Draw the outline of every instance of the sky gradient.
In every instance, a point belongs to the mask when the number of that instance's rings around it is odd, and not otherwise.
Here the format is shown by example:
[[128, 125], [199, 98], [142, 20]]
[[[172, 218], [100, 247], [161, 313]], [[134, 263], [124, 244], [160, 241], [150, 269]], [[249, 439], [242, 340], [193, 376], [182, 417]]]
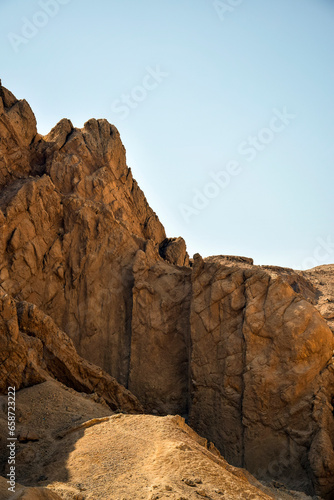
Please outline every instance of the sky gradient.
[[198, 252], [204, 256], [219, 254], [243, 255], [254, 258], [256, 264], [271, 264], [301, 269], [334, 262], [333, 190], [334, 178], [334, 92], [334, 2], [330, 0], [229, 0], [223, 1], [203, 0], [96, 0], [2, 0], [0, 4], [0, 76], [2, 83], [18, 97], [28, 101], [36, 115], [39, 133], [45, 134], [62, 118], [67, 117], [79, 128], [90, 118], [106, 118], [118, 128], [127, 151], [128, 165], [166, 229], [168, 236], [184, 236], [190, 255]]

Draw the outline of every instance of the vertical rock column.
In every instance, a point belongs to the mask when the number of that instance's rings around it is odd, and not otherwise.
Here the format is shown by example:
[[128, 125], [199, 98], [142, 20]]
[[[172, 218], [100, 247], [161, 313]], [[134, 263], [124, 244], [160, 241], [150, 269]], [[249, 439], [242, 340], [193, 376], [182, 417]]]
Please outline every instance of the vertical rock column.
[[192, 348], [191, 367], [193, 390], [190, 417], [190, 423], [199, 433], [207, 438], [220, 448], [226, 460], [237, 466], [243, 466], [243, 438], [242, 411], [244, 358], [245, 354], [243, 331], [243, 309], [245, 304], [243, 270], [220, 266], [214, 263], [206, 265], [199, 255], [195, 255], [192, 280], [193, 292], [191, 310], [191, 334]]
[[170, 413], [187, 414], [188, 410], [189, 356], [189, 343], [190, 339], [189, 328], [190, 294], [191, 286], [190, 269], [173, 266], [161, 260], [158, 255], [154, 255], [150, 243], [145, 252], [138, 250], [133, 268], [135, 280], [133, 291], [132, 330], [129, 388], [139, 399], [147, 411], [155, 411], [162, 414]]
[[321, 386], [322, 408], [330, 407], [331, 388], [334, 381], [332, 366], [333, 335], [326, 323], [313, 306], [299, 295], [279, 277], [275, 278], [257, 268], [252, 269], [225, 265], [217, 261], [203, 261], [199, 256], [195, 256], [192, 284], [191, 329], [192, 350], [191, 369], [193, 386], [190, 424], [200, 433], [215, 443], [228, 461], [235, 465], [245, 467], [260, 479], [276, 479], [291, 488], [304, 491], [310, 494], [328, 492], [332, 486], [328, 478], [334, 474], [334, 455], [330, 444], [333, 439], [333, 414], [327, 411], [325, 420], [319, 418], [314, 406]]

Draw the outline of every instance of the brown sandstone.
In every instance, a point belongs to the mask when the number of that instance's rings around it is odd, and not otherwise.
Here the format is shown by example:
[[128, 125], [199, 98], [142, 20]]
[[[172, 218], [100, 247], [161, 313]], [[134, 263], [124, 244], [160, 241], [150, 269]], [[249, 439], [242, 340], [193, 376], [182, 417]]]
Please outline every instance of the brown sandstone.
[[[334, 395], [333, 344], [333, 266], [323, 266], [304, 272], [268, 266], [255, 267], [251, 258], [220, 256], [203, 259], [198, 255], [190, 262], [183, 238], [167, 238], [163, 227], [150, 207], [126, 164], [125, 151], [116, 129], [105, 120], [89, 120], [81, 130], [64, 118], [45, 138], [37, 134], [35, 117], [26, 101], [19, 101], [0, 85], [0, 284], [3, 293], [0, 302], [0, 325], [2, 393], [10, 382], [22, 388], [55, 378], [79, 391], [96, 392], [113, 407], [133, 412], [141, 410], [136, 395], [148, 412], [189, 414], [189, 422], [199, 433], [212, 441], [233, 465], [246, 467], [260, 479], [275, 480], [292, 488], [329, 499], [334, 495], [334, 436], [333, 399]], [[150, 424], [144, 432], [151, 432]]]

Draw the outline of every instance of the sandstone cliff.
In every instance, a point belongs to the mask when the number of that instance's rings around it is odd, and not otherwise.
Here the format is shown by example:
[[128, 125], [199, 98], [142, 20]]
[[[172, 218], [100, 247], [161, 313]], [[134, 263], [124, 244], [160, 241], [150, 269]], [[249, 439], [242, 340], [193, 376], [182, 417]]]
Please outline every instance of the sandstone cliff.
[[90, 120], [82, 130], [74, 129], [69, 120], [63, 120], [44, 138], [37, 134], [35, 117], [26, 101], [18, 101], [1, 86], [0, 121], [1, 142], [0, 147], [1, 166], [0, 175], [0, 221], [1, 227], [0, 250], [0, 282], [4, 290], [14, 297], [33, 303], [53, 318], [62, 329], [71, 336], [81, 355], [105, 369], [123, 383], [127, 384], [131, 332], [132, 284], [132, 260], [138, 249], [144, 249], [147, 241], [151, 240], [158, 246], [165, 238], [164, 229], [147, 203], [125, 162], [125, 152], [116, 129], [104, 120]]
[[245, 467], [261, 480], [284, 482], [289, 488], [330, 499], [334, 494], [334, 425], [333, 410], [334, 382], [332, 312], [334, 272], [332, 267], [302, 273], [280, 268], [254, 266], [251, 259], [219, 256], [203, 259], [198, 255], [190, 262], [183, 238], [167, 238], [163, 227], [150, 207], [126, 164], [125, 151], [116, 129], [105, 120], [89, 120], [82, 129], [76, 129], [69, 120], [63, 120], [44, 138], [37, 133], [35, 117], [26, 101], [18, 101], [8, 90], [0, 86], [0, 285], [2, 291], [0, 317], [0, 340], [2, 344], [2, 392], [9, 381], [25, 388], [53, 377], [81, 392], [95, 392], [114, 409], [121, 408], [125, 411], [141, 411], [140, 401], [148, 413], [184, 415], [194, 429], [214, 443], [232, 465]]

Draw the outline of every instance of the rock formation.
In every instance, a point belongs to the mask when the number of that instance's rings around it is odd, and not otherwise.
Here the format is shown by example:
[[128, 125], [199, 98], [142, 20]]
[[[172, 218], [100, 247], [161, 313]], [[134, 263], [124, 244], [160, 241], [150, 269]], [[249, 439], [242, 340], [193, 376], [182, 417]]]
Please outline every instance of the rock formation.
[[161, 244], [160, 242], [159, 251], [160, 255], [167, 261], [172, 264], [179, 266], [188, 266], [190, 263], [188, 254], [186, 250], [186, 244], [183, 238], [179, 237], [180, 238], [166, 238]]
[[12, 296], [33, 303], [54, 319], [60, 328], [70, 335], [81, 355], [108, 371], [123, 384], [127, 384], [131, 330], [132, 288], [132, 262], [137, 251], [144, 248], [148, 239], [158, 245], [165, 237], [164, 229], [147, 203], [125, 162], [125, 152], [116, 129], [104, 120], [89, 120], [83, 130], [75, 129], [68, 120], [62, 120], [44, 139], [37, 134], [35, 117], [26, 101], [18, 101], [2, 87], [0, 135], [1, 176], [0, 211], [1, 237], [0, 244], [0, 282], [4, 290]]
[[72, 342], [66, 334], [59, 330], [52, 319], [37, 309], [35, 305], [24, 302], [16, 302], [6, 294], [0, 294], [0, 339], [1, 353], [0, 376], [0, 393], [5, 393], [9, 386], [15, 387], [17, 390], [55, 378], [68, 386], [86, 393], [96, 393], [106, 401], [113, 410], [121, 409], [128, 412], [142, 412], [142, 408], [138, 400], [112, 377], [101, 369], [80, 357], [77, 353]]
[[326, 266], [305, 272], [268, 266], [255, 266], [251, 258], [227, 256], [189, 259], [183, 238], [167, 238], [162, 225], [150, 207], [126, 164], [125, 151], [116, 129], [105, 120], [89, 120], [82, 129], [74, 128], [69, 120], [63, 119], [44, 137], [38, 134], [34, 115], [26, 102], [18, 100], [0, 84], [0, 296], [1, 389], [4, 394], [8, 383], [24, 388], [55, 379], [80, 392], [95, 393], [112, 408], [129, 413], [143, 411], [164, 415], [169, 413], [183, 415], [197, 432], [214, 443], [232, 465], [246, 468], [261, 480], [277, 482], [311, 495], [317, 494], [327, 499], [334, 498], [334, 389], [333, 338], [334, 266]]
[[[332, 464], [334, 464], [332, 398], [334, 367], [332, 360], [333, 348], [333, 336], [326, 323], [314, 307], [278, 276], [273, 276], [254, 266], [229, 265], [217, 258], [203, 260], [196, 255], [192, 278], [193, 295], [191, 316], [193, 393], [190, 421], [194, 428], [214, 442], [231, 463], [245, 467], [258, 477], [273, 477], [310, 494], [317, 492], [330, 493], [334, 485]], [[324, 444], [320, 452], [318, 443]]]

